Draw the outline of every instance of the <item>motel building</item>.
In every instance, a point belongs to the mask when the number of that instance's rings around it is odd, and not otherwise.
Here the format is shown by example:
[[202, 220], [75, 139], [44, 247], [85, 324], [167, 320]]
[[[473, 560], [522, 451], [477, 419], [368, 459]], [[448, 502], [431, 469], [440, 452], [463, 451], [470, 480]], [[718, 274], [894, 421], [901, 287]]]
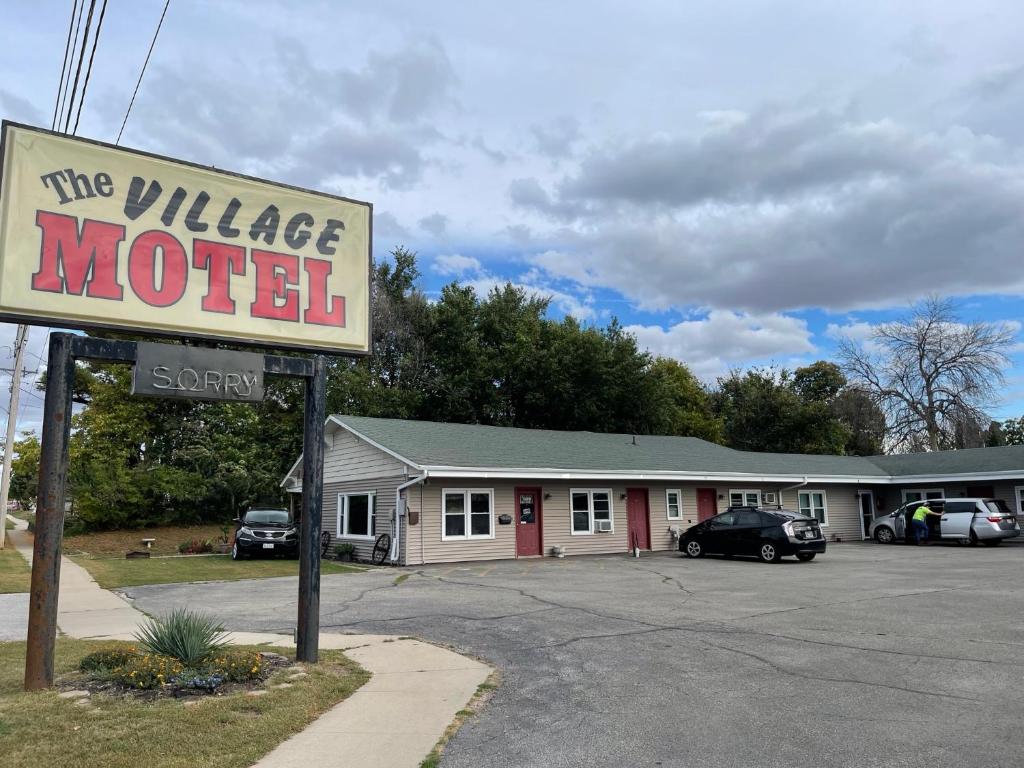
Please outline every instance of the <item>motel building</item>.
[[[890, 513], [909, 500], [964, 496], [1001, 498], [1020, 515], [1024, 510], [1024, 446], [867, 457], [743, 452], [691, 437], [566, 432], [334, 415], [327, 420], [325, 439], [323, 526], [335, 542], [352, 542], [360, 559], [369, 558], [377, 533], [392, 533], [391, 562], [406, 565], [544, 556], [625, 553], [636, 545], [643, 550], [675, 550], [678, 533], [734, 504], [778, 505], [817, 518], [829, 542], [864, 540], [873, 517]], [[302, 493], [301, 457], [281, 483], [288, 492]]]

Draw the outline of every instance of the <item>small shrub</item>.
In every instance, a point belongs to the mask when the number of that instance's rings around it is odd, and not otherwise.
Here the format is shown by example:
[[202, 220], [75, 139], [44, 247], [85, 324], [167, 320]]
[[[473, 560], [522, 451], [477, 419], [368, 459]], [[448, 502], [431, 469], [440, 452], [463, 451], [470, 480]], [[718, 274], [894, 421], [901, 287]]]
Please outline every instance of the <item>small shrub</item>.
[[213, 692], [226, 681], [220, 675], [203, 670], [186, 669], [174, 679], [175, 684], [181, 688], [188, 689], [200, 690], [208, 692]]
[[135, 637], [144, 648], [154, 654], [172, 657], [188, 667], [198, 667], [223, 649], [226, 645], [223, 627], [212, 618], [183, 609], [176, 609], [163, 618], [151, 620], [141, 627]]
[[214, 542], [209, 539], [203, 540], [194, 539], [180, 543], [177, 550], [181, 554], [199, 554], [212, 553], [214, 550]]
[[125, 648], [115, 647], [103, 649], [90, 653], [80, 661], [79, 670], [85, 672], [92, 672], [109, 671], [127, 664], [138, 655], [135, 648]]
[[353, 557], [356, 550], [355, 545], [350, 542], [341, 542], [335, 545], [334, 550], [336, 557], [340, 558], [345, 557]]
[[149, 654], [141, 655], [137, 654], [127, 660], [125, 664], [111, 670], [110, 675], [112, 679], [128, 687], [144, 690], [149, 690], [162, 687], [174, 681], [184, 670], [184, 666], [176, 659], [157, 654]]
[[264, 657], [257, 651], [226, 650], [211, 657], [204, 667], [204, 671], [210, 676], [217, 677], [226, 682], [244, 682], [260, 678], [264, 670]]

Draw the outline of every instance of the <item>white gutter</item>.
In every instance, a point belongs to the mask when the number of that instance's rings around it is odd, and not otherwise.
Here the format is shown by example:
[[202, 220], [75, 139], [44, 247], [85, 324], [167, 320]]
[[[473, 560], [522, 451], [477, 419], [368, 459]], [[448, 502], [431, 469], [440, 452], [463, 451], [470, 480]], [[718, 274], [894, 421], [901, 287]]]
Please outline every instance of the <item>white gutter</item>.
[[779, 489], [779, 502], [780, 508], [782, 505], [782, 492], [790, 490], [794, 490], [808, 485], [808, 478], [804, 477], [803, 481], [790, 486], [787, 486]]
[[395, 536], [389, 556], [390, 563], [394, 563], [400, 557], [400, 541], [402, 526], [401, 518], [399, 512], [402, 491], [422, 482], [427, 479], [428, 473], [423, 474], [397, 486], [396, 490], [395, 505]]

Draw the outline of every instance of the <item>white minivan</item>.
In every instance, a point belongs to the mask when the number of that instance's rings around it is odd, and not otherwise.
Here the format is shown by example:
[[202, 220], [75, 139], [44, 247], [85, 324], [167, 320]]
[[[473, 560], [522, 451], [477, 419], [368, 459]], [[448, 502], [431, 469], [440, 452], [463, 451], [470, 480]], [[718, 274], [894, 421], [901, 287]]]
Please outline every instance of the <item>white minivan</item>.
[[[1002, 500], [989, 498], [956, 498], [952, 499], [930, 499], [926, 501], [932, 511], [941, 513], [941, 518], [928, 515], [929, 540], [951, 540], [970, 545], [982, 543], [988, 546], [996, 546], [1005, 539], [1020, 536], [1020, 529], [1016, 516]], [[888, 544], [900, 541], [913, 542], [914, 538], [913, 528], [910, 522], [914, 512], [923, 502], [919, 500], [907, 503], [888, 515], [875, 519], [870, 528], [870, 534], [875, 541]]]

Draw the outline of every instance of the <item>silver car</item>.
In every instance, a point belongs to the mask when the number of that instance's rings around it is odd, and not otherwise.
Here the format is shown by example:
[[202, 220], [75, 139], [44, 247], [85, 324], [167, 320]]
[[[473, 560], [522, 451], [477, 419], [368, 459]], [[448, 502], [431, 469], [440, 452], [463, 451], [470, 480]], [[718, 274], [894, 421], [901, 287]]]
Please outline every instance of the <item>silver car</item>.
[[[1002, 500], [987, 498], [956, 498], [952, 499], [928, 499], [928, 506], [935, 512], [941, 512], [941, 518], [930, 516], [926, 519], [929, 526], [929, 540], [950, 540], [973, 546], [980, 542], [988, 546], [996, 546], [1005, 539], [1020, 536], [1020, 529], [1016, 516]], [[913, 528], [910, 522], [914, 511], [922, 505], [920, 500], [903, 505], [891, 514], [875, 519], [868, 530], [870, 535], [876, 542], [888, 544], [899, 541], [914, 542]]]

